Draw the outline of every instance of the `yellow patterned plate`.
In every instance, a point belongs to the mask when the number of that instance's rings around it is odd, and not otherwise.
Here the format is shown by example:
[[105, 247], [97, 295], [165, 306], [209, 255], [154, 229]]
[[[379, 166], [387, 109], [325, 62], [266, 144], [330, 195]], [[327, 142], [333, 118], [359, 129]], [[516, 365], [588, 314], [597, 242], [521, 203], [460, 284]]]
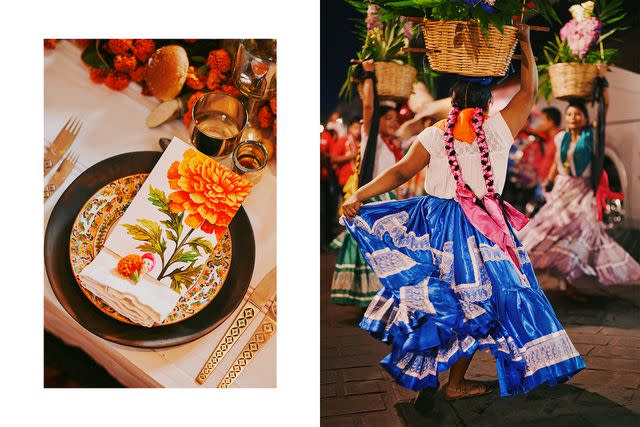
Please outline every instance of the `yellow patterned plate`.
[[[103, 246], [110, 231], [124, 213], [149, 174], [137, 174], [118, 179], [106, 185], [93, 195], [80, 211], [73, 225], [70, 240], [69, 251], [72, 270], [80, 288], [85, 295], [98, 309], [115, 319], [130, 324], [135, 324], [118, 313], [101, 299], [81, 286], [78, 276], [82, 269], [91, 262]], [[218, 243], [213, 253], [209, 258], [197, 282], [179, 301], [174, 309], [162, 323], [153, 326], [162, 326], [180, 322], [196, 314], [208, 305], [218, 293], [224, 283], [230, 268], [232, 248], [230, 234], [228, 229]]]

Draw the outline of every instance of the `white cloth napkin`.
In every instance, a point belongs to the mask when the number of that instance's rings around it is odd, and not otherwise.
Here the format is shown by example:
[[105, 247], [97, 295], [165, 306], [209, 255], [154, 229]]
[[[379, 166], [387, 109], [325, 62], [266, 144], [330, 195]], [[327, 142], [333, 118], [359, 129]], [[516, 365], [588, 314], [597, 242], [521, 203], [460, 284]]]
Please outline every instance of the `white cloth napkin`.
[[96, 257], [80, 274], [82, 285], [91, 292], [102, 299], [112, 308], [133, 322], [150, 328], [155, 323], [161, 323], [171, 312], [182, 295], [146, 274], [141, 275], [139, 282], [133, 287], [130, 280], [114, 273], [112, 266], [117, 264], [120, 257], [105, 247]]
[[[197, 151], [189, 144], [174, 138], [120, 220], [113, 228], [99, 254], [79, 275], [82, 286], [103, 300], [116, 311], [136, 323], [148, 327], [164, 321], [181, 298], [195, 282], [217, 242], [215, 233], [225, 229], [251, 188], [250, 183]], [[119, 262], [124, 258], [133, 259], [140, 268], [131, 274], [131, 268], [119, 267]], [[143, 260], [146, 268], [140, 267]]]

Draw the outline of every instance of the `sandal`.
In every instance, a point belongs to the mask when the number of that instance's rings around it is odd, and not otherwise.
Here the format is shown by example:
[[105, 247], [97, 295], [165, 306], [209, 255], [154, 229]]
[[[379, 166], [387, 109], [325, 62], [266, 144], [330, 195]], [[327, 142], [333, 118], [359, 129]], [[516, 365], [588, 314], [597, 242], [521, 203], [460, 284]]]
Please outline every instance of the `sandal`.
[[492, 393], [493, 389], [485, 385], [484, 383], [477, 381], [464, 380], [460, 388], [455, 388], [447, 384], [445, 392], [445, 399], [448, 400], [464, 399], [467, 398], [480, 396]]

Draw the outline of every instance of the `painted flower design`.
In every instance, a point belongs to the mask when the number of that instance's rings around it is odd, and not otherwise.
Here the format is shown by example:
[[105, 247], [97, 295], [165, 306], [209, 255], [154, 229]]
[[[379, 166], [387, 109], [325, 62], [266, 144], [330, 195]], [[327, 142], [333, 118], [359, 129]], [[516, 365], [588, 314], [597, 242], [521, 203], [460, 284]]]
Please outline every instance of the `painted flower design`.
[[204, 232], [210, 234], [214, 232], [219, 236], [226, 230], [236, 212], [250, 191], [252, 184], [194, 149], [190, 149], [184, 152], [182, 161], [173, 163], [167, 173], [170, 189], [175, 191], [168, 196], [170, 201], [169, 207], [170, 211], [175, 213], [186, 212], [185, 224], [194, 229], [200, 228]]

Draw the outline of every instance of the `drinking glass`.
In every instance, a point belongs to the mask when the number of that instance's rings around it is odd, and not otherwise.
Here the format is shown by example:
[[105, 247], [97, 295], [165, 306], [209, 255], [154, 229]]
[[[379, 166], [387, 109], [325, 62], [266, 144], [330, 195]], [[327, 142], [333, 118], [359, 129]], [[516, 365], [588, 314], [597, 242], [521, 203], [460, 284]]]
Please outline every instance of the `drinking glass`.
[[246, 140], [237, 145], [232, 154], [233, 166], [233, 171], [242, 176], [250, 182], [256, 183], [263, 173], [266, 167], [268, 158], [268, 153], [264, 145], [258, 141], [250, 140]]
[[248, 129], [254, 128], [258, 130], [257, 121], [257, 109], [261, 101], [272, 98], [276, 95], [277, 71], [276, 40], [270, 39], [242, 39], [239, 44], [235, 59], [232, 79], [236, 87], [247, 99]]
[[236, 146], [247, 123], [247, 112], [242, 102], [226, 93], [212, 92], [201, 96], [194, 105], [192, 113], [192, 120], [194, 124], [191, 140], [192, 144], [200, 151], [209, 156], [222, 159], [230, 155]]

